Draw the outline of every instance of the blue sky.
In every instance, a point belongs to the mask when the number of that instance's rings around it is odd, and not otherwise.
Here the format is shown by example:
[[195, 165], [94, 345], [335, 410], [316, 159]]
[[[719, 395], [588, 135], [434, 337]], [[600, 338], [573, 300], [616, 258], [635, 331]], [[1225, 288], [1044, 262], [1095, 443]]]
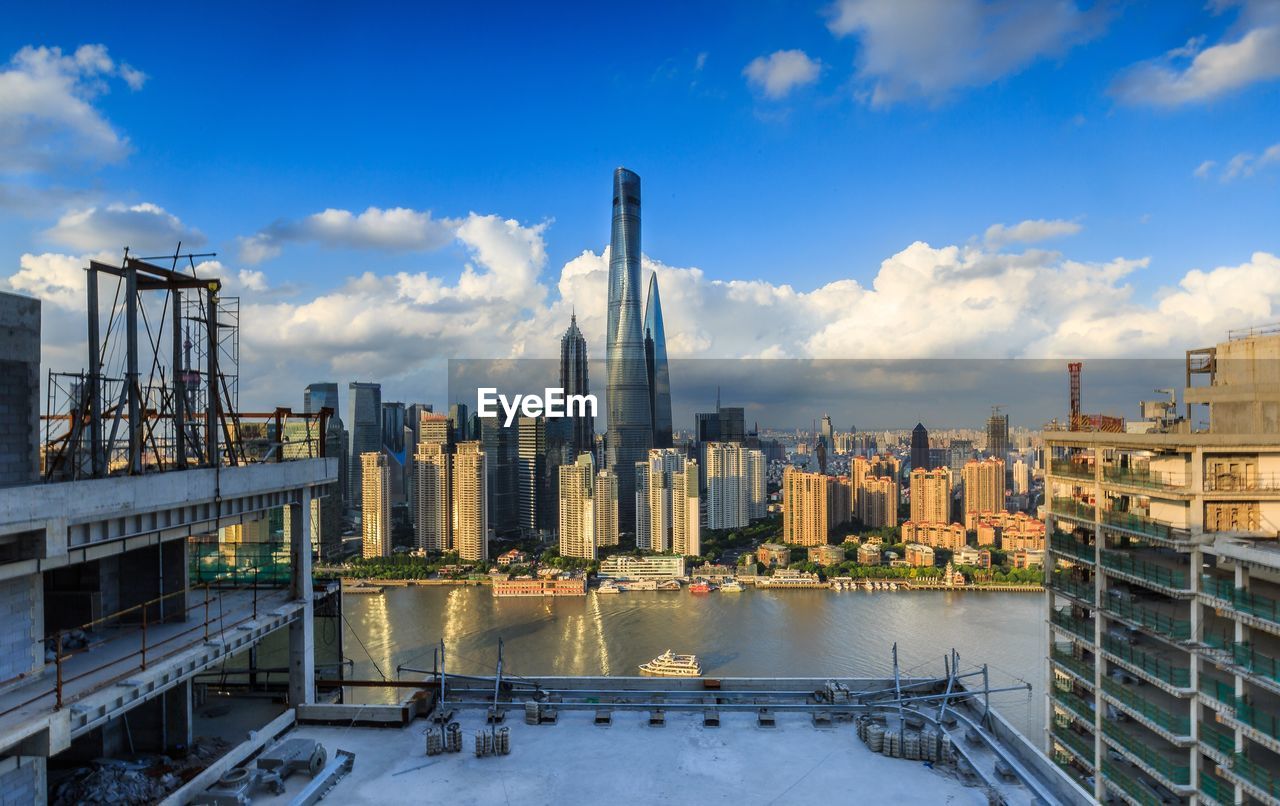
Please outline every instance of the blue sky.
[[[0, 172], [3, 264], [28, 267], [7, 281], [16, 290], [56, 297], [55, 258], [118, 251], [128, 233], [144, 253], [171, 249], [174, 235], [195, 230], [226, 272], [258, 295], [262, 314], [291, 324], [248, 336], [250, 361], [270, 344], [304, 339], [325, 311], [341, 321], [385, 292], [407, 305], [396, 333], [352, 331], [352, 355], [302, 354], [292, 380], [369, 368], [413, 386], [419, 361], [486, 348], [541, 354], [563, 326], [563, 303], [591, 310], [594, 284], [567, 293], [564, 264], [607, 245], [611, 169], [627, 164], [644, 179], [644, 252], [672, 275], [663, 293], [674, 350], [685, 354], [818, 355], [860, 353], [857, 327], [829, 310], [864, 305], [904, 311], [876, 328], [972, 328], [972, 320], [912, 320], [911, 298], [879, 287], [911, 284], [882, 267], [919, 240], [937, 251], [917, 281], [958, 265], [966, 277], [1036, 274], [1012, 299], [970, 287], [953, 300], [1003, 321], [966, 351], [1041, 354], [1116, 351], [1083, 334], [1122, 322], [1137, 328], [1139, 348], [1178, 348], [1179, 329], [1154, 322], [1162, 300], [1194, 270], [1235, 269], [1191, 294], [1182, 308], [1259, 288], [1254, 278], [1280, 250], [1280, 147], [1280, 69], [1280, 4], [1266, 0], [1245, 3], [929, 2], [886, 4], [849, 0], [836, 3], [655, 3], [641, 12], [615, 4], [451, 6], [248, 4], [203, 8], [15, 7], [0, 35], [0, 59], [27, 49], [102, 45], [112, 67], [62, 66], [69, 90], [116, 139], [113, 144], [49, 100], [9, 95], [9, 119], [0, 111], [0, 142], [18, 146]], [[737, 350], [712, 322], [745, 295], [783, 337], [752, 332], [750, 349]], [[482, 342], [440, 337], [462, 326], [438, 319], [444, 302], [462, 311], [504, 303], [501, 332]], [[1268, 286], [1265, 306], [1244, 303], [1193, 323], [1192, 338], [1220, 336], [1223, 324], [1278, 314]], [[1028, 301], [1076, 278], [1075, 264], [1090, 267], [1072, 316]], [[380, 217], [321, 232], [307, 218], [328, 209], [360, 214], [371, 207]], [[382, 282], [381, 291], [341, 292], [366, 270]], [[411, 211], [407, 233], [380, 214], [396, 207]], [[467, 265], [492, 283], [473, 293], [461, 278]], [[471, 215], [496, 217], [466, 236], [454, 232]], [[879, 297], [823, 290], [846, 280]], [[387, 361], [369, 363], [370, 345], [389, 343]], [[245, 245], [265, 231], [271, 248], [252, 254]], [[988, 226], [1043, 224], [987, 237]], [[951, 338], [930, 342], [932, 354], [955, 348]], [[46, 165], [17, 164], [52, 150]], [[578, 277], [594, 278], [599, 265], [583, 265]], [[8, 71], [39, 70], [16, 58]], [[112, 204], [124, 213], [99, 221]]]

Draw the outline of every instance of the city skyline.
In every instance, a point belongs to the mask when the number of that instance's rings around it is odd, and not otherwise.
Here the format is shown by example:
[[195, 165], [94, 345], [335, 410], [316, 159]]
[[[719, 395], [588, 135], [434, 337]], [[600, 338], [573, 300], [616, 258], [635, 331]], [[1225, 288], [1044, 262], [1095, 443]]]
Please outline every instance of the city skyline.
[[[330, 116], [302, 143], [284, 134], [308, 119], [319, 80], [327, 102], [373, 102], [409, 88], [446, 107], [463, 93], [497, 92], [526, 45], [518, 43], [451, 90], [391, 49], [361, 46], [342, 77], [323, 67], [308, 37], [255, 48], [259, 31], [222, 32], [244, 60], [229, 72], [166, 56], [178, 45], [137, 46], [162, 20], [88, 10], [58, 19], [22, 8], [0, 40], [8, 163], [0, 167], [0, 232], [10, 246], [2, 286], [49, 300], [44, 342], [50, 356], [82, 355], [80, 330], [70, 324], [83, 296], [82, 267], [88, 257], [170, 253], [177, 244], [219, 254], [202, 267], [246, 300], [244, 364], [265, 382], [245, 392], [250, 406], [271, 402], [317, 378], [381, 378], [388, 399], [440, 399], [447, 356], [549, 356], [573, 309], [589, 343], [604, 345], [608, 231], [598, 205], [600, 176], [622, 163], [645, 175], [651, 189], [645, 269], [661, 272], [669, 356], [1151, 356], [1218, 340], [1229, 329], [1280, 317], [1276, 231], [1275, 69], [1263, 60], [1279, 13], [1271, 2], [1092, 8], [1052, 3], [1036, 38], [1014, 35], [1023, 20], [977, 2], [952, 3], [955, 43], [937, 51], [945, 69], [933, 73], [907, 45], [944, 35], [904, 9], [873, 20], [859, 1], [720, 12], [734, 36], [704, 7], [673, 27], [669, 5], [636, 32], [640, 42], [684, 32], [630, 63], [590, 45], [582, 56], [600, 69], [572, 71], [587, 84], [563, 97], [602, 99], [587, 121], [563, 102], [541, 102], [558, 119], [525, 148], [497, 149], [473, 127], [359, 125]], [[428, 20], [411, 13], [398, 28], [423, 34], [445, 54], [466, 46], [467, 21], [442, 11]], [[242, 115], [273, 107], [252, 139], [193, 102], [234, 92]], [[608, 11], [562, 21], [556, 36], [612, 30]], [[649, 112], [634, 131], [600, 128], [626, 104]], [[263, 92], [236, 71], [272, 76], [287, 52], [298, 67]], [[206, 119], [203, 127], [174, 126], [177, 117]], [[427, 140], [403, 141], [399, 130], [426, 132]], [[490, 21], [509, 37], [514, 19]], [[324, 160], [324, 177], [304, 168]], [[472, 54], [455, 63], [478, 69]]]

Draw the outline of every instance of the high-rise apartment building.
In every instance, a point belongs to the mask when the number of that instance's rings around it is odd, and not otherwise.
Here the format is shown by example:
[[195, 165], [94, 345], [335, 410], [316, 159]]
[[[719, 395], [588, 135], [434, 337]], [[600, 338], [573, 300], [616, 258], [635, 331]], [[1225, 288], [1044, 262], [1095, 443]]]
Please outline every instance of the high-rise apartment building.
[[1025, 459], [1019, 458], [1013, 464], [1012, 470], [1013, 492], [1018, 495], [1025, 495], [1029, 492], [1031, 479], [1030, 468]]
[[952, 490], [950, 469], [943, 467], [935, 470], [921, 469], [912, 470], [910, 474], [910, 520], [917, 523], [949, 523], [951, 519], [951, 496]]
[[735, 443], [714, 442], [704, 445], [706, 485], [706, 524], [709, 529], [731, 529], [745, 527], [752, 519], [763, 517], [766, 509], [765, 464], [763, 453]]
[[390, 556], [392, 547], [391, 488], [392, 482], [388, 458], [383, 452], [374, 450], [361, 455], [361, 468], [362, 502], [361, 513], [362, 535], [362, 554], [365, 558]]
[[361, 458], [363, 454], [382, 450], [382, 417], [381, 386], [376, 383], [350, 382], [349, 386], [347, 423], [349, 438], [350, 456], [348, 478], [348, 500], [353, 508], [360, 508], [362, 504]]
[[852, 484], [849, 479], [825, 474], [804, 472], [788, 466], [783, 472], [782, 484], [783, 504], [783, 543], [808, 546], [825, 544], [831, 529], [850, 519], [854, 500]]
[[669, 368], [657, 275], [656, 271], [651, 274], [646, 301], [644, 319], [644, 341], [653, 441], [653, 447], [662, 448], [671, 447], [673, 443]]
[[[1045, 431], [1048, 546], [1045, 565], [1050, 607], [1047, 742], [1050, 752], [1099, 802], [1233, 804], [1280, 803], [1280, 545], [1280, 428], [1275, 412], [1280, 411], [1280, 336], [1243, 332], [1214, 347], [1187, 352], [1184, 400], [1193, 416], [1149, 433]], [[1208, 405], [1208, 430], [1196, 429], [1204, 405]]]
[[457, 552], [461, 559], [476, 562], [487, 562], [489, 524], [487, 502], [488, 474], [486, 468], [487, 456], [480, 441], [458, 443], [453, 459], [452, 491], [452, 524], [453, 550]]
[[617, 487], [616, 476], [606, 470], [596, 471], [592, 454], [583, 452], [575, 463], [563, 465], [559, 468], [559, 550], [561, 555], [589, 559], [598, 559], [600, 549], [618, 545], [617, 510]]
[[443, 440], [423, 440], [418, 443], [414, 459], [415, 485], [415, 547], [420, 550], [434, 552], [446, 552], [453, 548], [452, 529], [452, 459], [447, 438]]
[[1005, 511], [1005, 464], [1003, 459], [989, 457], [982, 460], [972, 460], [966, 463], [963, 472], [963, 504], [966, 529], [974, 530], [982, 513], [996, 513]]
[[911, 434], [910, 451], [911, 469], [928, 469], [932, 467], [930, 460], [929, 435], [927, 430], [922, 423], [917, 423]]
[[[561, 386], [566, 396], [575, 395], [585, 396], [589, 394], [588, 350], [586, 340], [576, 322], [576, 315], [571, 315], [571, 322], [561, 339], [559, 377]], [[573, 456], [594, 451], [594, 419], [590, 412], [572, 417], [572, 430], [569, 446]]]
[[896, 479], [884, 476], [868, 476], [862, 480], [861, 486], [856, 492], [858, 518], [865, 528], [882, 528], [897, 526], [898, 498], [898, 483]]
[[700, 521], [698, 502], [698, 480], [699, 466], [696, 460], [686, 458], [682, 452], [674, 448], [650, 449], [646, 461], [635, 463], [636, 548], [663, 553], [675, 551], [684, 554], [696, 554], [700, 552]]
[[606, 401], [607, 411], [606, 468], [619, 476], [620, 528], [627, 532], [637, 528], [637, 514], [635, 510], [635, 464], [644, 461], [653, 439], [640, 304], [641, 280], [640, 176], [624, 168], [618, 168], [614, 175], [606, 351]]

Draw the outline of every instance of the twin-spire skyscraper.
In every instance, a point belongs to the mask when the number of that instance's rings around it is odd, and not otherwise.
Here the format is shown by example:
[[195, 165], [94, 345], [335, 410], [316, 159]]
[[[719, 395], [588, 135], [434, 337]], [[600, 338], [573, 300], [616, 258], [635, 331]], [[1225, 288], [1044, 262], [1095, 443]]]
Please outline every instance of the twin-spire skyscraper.
[[607, 411], [606, 466], [618, 476], [619, 528], [623, 531], [635, 530], [635, 464], [646, 459], [650, 448], [672, 446], [670, 384], [663, 323], [656, 273], [650, 279], [643, 319], [640, 310], [641, 279], [640, 176], [621, 166], [614, 173], [606, 346], [606, 403]]

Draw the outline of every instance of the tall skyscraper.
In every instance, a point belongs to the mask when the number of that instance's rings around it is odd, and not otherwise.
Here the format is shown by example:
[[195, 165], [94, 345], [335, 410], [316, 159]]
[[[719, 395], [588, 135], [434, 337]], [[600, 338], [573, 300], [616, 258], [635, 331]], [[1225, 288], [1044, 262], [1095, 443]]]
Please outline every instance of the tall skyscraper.
[[447, 442], [421, 441], [417, 446], [414, 465], [415, 475], [415, 547], [420, 550], [435, 552], [444, 552], [452, 549], [452, 464]]
[[912, 431], [910, 449], [911, 464], [913, 469], [931, 469], [928, 430], [919, 422]]
[[635, 464], [636, 545], [639, 549], [665, 553], [670, 552], [693, 555], [700, 553], [700, 520], [698, 501], [698, 463], [674, 448], [649, 450], [646, 460]]
[[834, 430], [832, 420], [829, 414], [824, 414], [821, 419], [819, 432], [820, 438], [825, 445], [827, 455], [830, 456], [835, 453], [835, 445]]
[[362, 553], [364, 557], [385, 557], [391, 554], [392, 531], [390, 486], [391, 482], [390, 469], [386, 455], [380, 451], [372, 451], [361, 454], [362, 512]]
[[405, 450], [405, 428], [407, 420], [407, 410], [405, 404], [401, 402], [384, 402], [381, 407], [382, 411], [381, 429], [382, 433], [382, 443], [388, 453], [395, 455], [403, 454]]
[[617, 514], [617, 489], [616, 476], [606, 470], [596, 471], [592, 453], [581, 453], [576, 462], [559, 467], [558, 501], [560, 529], [559, 534], [559, 550], [561, 555], [586, 559], [597, 559], [599, 548], [618, 545]]
[[[588, 358], [588, 350], [585, 338], [576, 324], [576, 315], [571, 315], [571, 324], [561, 338], [560, 367], [560, 385], [566, 395], [589, 395]], [[590, 413], [572, 417], [572, 434], [570, 447], [575, 457], [580, 453], [594, 450], [594, 420]]]
[[361, 456], [365, 453], [380, 451], [382, 441], [382, 419], [381, 386], [376, 383], [350, 382], [349, 387], [347, 424], [349, 431], [350, 457], [348, 479], [348, 500], [353, 508], [360, 508], [362, 504]]
[[792, 545], [826, 545], [830, 529], [849, 520], [852, 497], [851, 480], [819, 473], [804, 472], [789, 466], [784, 469], [782, 482], [783, 504], [783, 542]]
[[657, 275], [656, 270], [650, 277], [644, 317], [644, 340], [653, 442], [653, 447], [662, 448], [671, 447], [673, 443], [669, 370]]
[[977, 522], [981, 513], [996, 513], [1005, 511], [1005, 462], [1001, 459], [992, 457], [980, 461], [972, 460], [966, 463], [963, 474], [965, 526], [969, 530], [976, 529]]
[[1030, 468], [1026, 461], [1020, 457], [1013, 464], [1012, 473], [1014, 493], [1018, 495], [1024, 495], [1029, 492], [1031, 479]]
[[470, 431], [470, 422], [467, 405], [463, 403], [454, 403], [449, 406], [448, 420], [453, 430], [453, 440], [455, 443], [471, 440], [473, 436]]
[[333, 382], [316, 382], [308, 385], [304, 390], [303, 407], [305, 413], [318, 413], [321, 409], [326, 407], [331, 409], [335, 418], [339, 413], [338, 384]]
[[[317, 539], [321, 557], [325, 558], [335, 556], [341, 552], [341, 515], [343, 510], [349, 507], [349, 437], [339, 413], [338, 384], [331, 382], [310, 383], [304, 390], [303, 411], [308, 414], [315, 414], [325, 407], [331, 409], [332, 414], [328, 422], [328, 433], [324, 435], [326, 455], [339, 458], [338, 482], [325, 497], [321, 510], [322, 516]], [[313, 531], [317, 528], [313, 519]]]
[[596, 550], [619, 545], [618, 510], [618, 481], [615, 473], [602, 469], [596, 473], [594, 485], [594, 522]]
[[500, 535], [514, 532], [519, 526], [518, 425], [504, 426], [502, 418], [497, 417], [479, 418], [480, 438], [484, 451], [487, 478], [486, 489], [488, 506], [487, 525]]
[[452, 495], [452, 518], [453, 548], [463, 560], [483, 562], [488, 561], [488, 537], [486, 456], [481, 443], [477, 441], [459, 443], [453, 458]]
[[644, 461], [653, 437], [649, 409], [649, 395], [640, 307], [641, 232], [640, 227], [640, 176], [624, 168], [618, 168], [614, 175], [606, 344], [607, 412], [606, 468], [616, 473], [619, 479], [620, 528], [627, 532], [636, 528], [637, 515], [634, 510], [635, 474], [633, 469], [636, 462]]
[[746, 527], [752, 519], [763, 517], [765, 508], [765, 462], [762, 452], [733, 443], [714, 442], [706, 445], [704, 451], [706, 466], [706, 524], [708, 529], [728, 529]]
[[929, 523], [949, 523], [951, 507], [951, 476], [949, 468], [943, 467], [935, 470], [920, 468], [913, 470], [910, 475], [910, 520], [916, 524]]
[[862, 479], [861, 486], [856, 492], [856, 506], [859, 519], [866, 528], [880, 528], [897, 526], [898, 497], [898, 482], [896, 477], [880, 476], [867, 476]]
[[1009, 453], [1009, 418], [1007, 414], [1000, 414], [1000, 406], [993, 406], [991, 414], [987, 422], [987, 454], [992, 457], [1006, 461]]
[[547, 455], [547, 419], [540, 417], [520, 417], [517, 424], [518, 432], [517, 463], [517, 496], [518, 524], [523, 533], [532, 534], [548, 527], [547, 509], [553, 505], [548, 500], [549, 486], [546, 475]]

